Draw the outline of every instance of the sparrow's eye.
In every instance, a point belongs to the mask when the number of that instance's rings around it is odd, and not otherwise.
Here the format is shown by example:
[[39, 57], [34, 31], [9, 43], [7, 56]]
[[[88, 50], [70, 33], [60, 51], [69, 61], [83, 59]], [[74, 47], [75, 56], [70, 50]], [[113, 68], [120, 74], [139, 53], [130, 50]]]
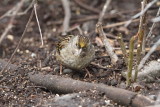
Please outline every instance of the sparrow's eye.
[[80, 47], [78, 43], [76, 43], [76, 45], [80, 50]]

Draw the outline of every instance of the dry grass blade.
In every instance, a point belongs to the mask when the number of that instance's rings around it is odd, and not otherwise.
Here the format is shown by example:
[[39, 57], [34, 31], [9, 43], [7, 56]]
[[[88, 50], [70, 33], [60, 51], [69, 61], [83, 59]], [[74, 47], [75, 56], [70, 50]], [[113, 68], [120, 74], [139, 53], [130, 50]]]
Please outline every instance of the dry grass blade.
[[[26, 0], [21, 0], [18, 4], [17, 2], [17, 6], [16, 4], [14, 8], [11, 9], [14, 9], [13, 15], [10, 20], [9, 23], [5, 29], [3, 33], [0, 38], [0, 45], [1, 43], [7, 34], [11, 29], [13, 26], [13, 22], [19, 10], [20, 10], [23, 5], [25, 1]], [[6, 12], [6, 14], [7, 14], [7, 13]]]
[[35, 9], [33, 9], [28, 21], [25, 28], [23, 33], [21, 37], [17, 46], [16, 47], [16, 48], [12, 54], [9, 60], [2, 70], [1, 71], [0, 73], [4, 73], [2, 72], [6, 70], [4, 69], [6, 69], [13, 58], [19, 47], [23, 39], [29, 25], [33, 16], [34, 10]]
[[38, 26], [41, 39], [42, 47], [44, 45], [42, 33], [41, 29], [38, 18], [37, 13], [36, 7], [37, 5], [37, 1], [34, 5], [34, 10], [37, 22]]
[[132, 20], [137, 18], [142, 15], [154, 4], [159, 0], [154, 0], [149, 3], [147, 5], [144, 9], [144, 10], [131, 17], [131, 19], [123, 26], [127, 27], [132, 21]]

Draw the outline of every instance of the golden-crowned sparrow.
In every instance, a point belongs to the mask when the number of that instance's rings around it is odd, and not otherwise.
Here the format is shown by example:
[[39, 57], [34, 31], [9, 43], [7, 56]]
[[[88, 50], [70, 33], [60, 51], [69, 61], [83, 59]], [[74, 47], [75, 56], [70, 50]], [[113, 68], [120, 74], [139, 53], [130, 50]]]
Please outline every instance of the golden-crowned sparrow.
[[94, 47], [91, 43], [88, 37], [80, 35], [75, 36], [71, 35], [68, 36], [63, 39], [63, 40], [58, 43], [57, 48], [56, 57], [59, 62], [63, 65], [67, 67], [75, 70], [79, 70], [86, 67], [93, 59], [95, 55], [95, 52]]

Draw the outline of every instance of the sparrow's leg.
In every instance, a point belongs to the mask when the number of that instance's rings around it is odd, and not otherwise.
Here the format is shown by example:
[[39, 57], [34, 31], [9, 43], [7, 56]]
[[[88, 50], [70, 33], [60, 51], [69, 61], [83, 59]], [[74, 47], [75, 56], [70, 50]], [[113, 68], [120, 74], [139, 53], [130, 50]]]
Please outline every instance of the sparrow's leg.
[[88, 76], [90, 78], [94, 75], [90, 74], [90, 73], [86, 67], [85, 69], [86, 73], [84, 77], [85, 78]]
[[60, 64], [60, 76], [63, 72], [62, 71], [62, 64]]

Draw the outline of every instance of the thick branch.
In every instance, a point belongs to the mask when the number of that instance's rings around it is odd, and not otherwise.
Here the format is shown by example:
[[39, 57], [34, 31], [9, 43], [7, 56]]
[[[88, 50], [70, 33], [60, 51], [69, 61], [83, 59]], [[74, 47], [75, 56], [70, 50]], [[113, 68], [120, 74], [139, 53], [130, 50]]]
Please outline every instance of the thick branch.
[[92, 83], [84, 82], [78, 80], [74, 80], [70, 78], [66, 78], [54, 75], [49, 75], [37, 74], [33, 74], [33, 76], [30, 72], [29, 76], [30, 80], [36, 84], [37, 85], [39, 85], [45, 87], [50, 90], [54, 92], [63, 93], [70, 93], [82, 91], [89, 90], [97, 90], [97, 91], [105, 93], [107, 97], [116, 102], [123, 105], [135, 107], [142, 107], [153, 104], [155, 102], [150, 99], [142, 95], [129, 91], [122, 89], [117, 88], [108, 86], [101, 84], [96, 84]]

